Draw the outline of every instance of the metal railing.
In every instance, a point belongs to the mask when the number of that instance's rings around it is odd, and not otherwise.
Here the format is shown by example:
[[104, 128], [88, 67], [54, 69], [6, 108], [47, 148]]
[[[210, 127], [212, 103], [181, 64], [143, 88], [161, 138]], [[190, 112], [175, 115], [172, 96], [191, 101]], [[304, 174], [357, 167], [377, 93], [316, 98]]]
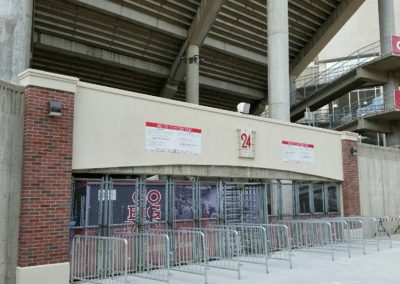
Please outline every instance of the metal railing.
[[[330, 110], [328, 109], [318, 110], [313, 112], [313, 121], [304, 121], [313, 126], [333, 129], [357, 120], [358, 119], [367, 116], [395, 109], [395, 97], [393, 93], [388, 94], [384, 93], [380, 93], [379, 95], [374, 95], [364, 96], [363, 101], [357, 101], [345, 106], [341, 107], [334, 107]], [[393, 97], [393, 103], [391, 102]]]
[[199, 231], [203, 233], [205, 237], [206, 243], [206, 251], [207, 267], [233, 271], [237, 272], [237, 276], [240, 281], [241, 277], [241, 262], [239, 258], [240, 254], [240, 244], [239, 233], [235, 230], [226, 229], [210, 228], [179, 228], [184, 230]]
[[267, 238], [267, 234], [266, 230], [263, 226], [251, 224], [231, 224], [227, 225], [210, 225], [209, 228], [225, 229], [238, 231], [240, 242], [239, 256], [237, 258], [242, 262], [248, 263], [259, 264], [265, 266], [266, 272], [268, 274], [268, 257]]
[[128, 280], [127, 278], [128, 272], [128, 244], [126, 239], [113, 237], [83, 236], [75, 236], [72, 241], [71, 256], [70, 277], [71, 281], [79, 280], [87, 282], [103, 284], [126, 284]]
[[186, 273], [203, 276], [206, 284], [207, 282], [207, 271], [206, 240], [203, 232], [199, 231], [182, 229], [178, 230], [160, 229], [152, 229], [148, 231], [157, 234], [167, 235], [169, 239], [170, 257], [170, 270], [173, 270]]
[[[305, 82], [298, 85], [300, 85], [295, 91], [290, 94], [290, 104], [294, 105], [311, 96], [323, 88], [328, 84], [358, 67], [386, 54], [381, 54], [381, 43], [379, 40], [357, 50], [346, 57], [342, 60], [337, 61], [334, 65], [327, 69], [314, 75], [307, 75], [304, 77], [299, 77], [296, 81]], [[384, 44], [389, 44], [391, 41], [391, 37], [384, 40]]]
[[121, 233], [114, 236], [126, 239], [128, 244], [128, 265], [129, 273], [134, 273], [133, 276], [148, 279], [169, 283], [170, 283], [170, 243], [168, 235], [164, 234], [144, 233]]
[[327, 254], [331, 255], [332, 261], [334, 261], [334, 248], [332, 244], [332, 236], [331, 231], [332, 231], [330, 223], [326, 221], [300, 220], [284, 220], [279, 223], [286, 225], [288, 228], [292, 248], [299, 249], [303, 251]]

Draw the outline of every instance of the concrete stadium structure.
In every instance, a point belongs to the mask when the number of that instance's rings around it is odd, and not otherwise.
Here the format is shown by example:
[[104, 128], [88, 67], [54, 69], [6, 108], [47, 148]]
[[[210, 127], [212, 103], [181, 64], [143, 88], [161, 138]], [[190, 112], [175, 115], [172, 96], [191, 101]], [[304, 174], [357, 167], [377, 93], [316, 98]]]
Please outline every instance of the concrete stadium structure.
[[[367, 0], [343, 28], [321, 52], [315, 60], [300, 76], [297, 81], [298, 88], [306, 82], [314, 81], [313, 86], [308, 86], [311, 94], [315, 84], [321, 83], [320, 89], [326, 86], [329, 80], [333, 88], [326, 88], [325, 94], [336, 94], [318, 104], [331, 103], [315, 113], [317, 126], [340, 130], [355, 131], [365, 137], [363, 141], [372, 144], [394, 147], [398, 147], [399, 143], [398, 129], [399, 119], [398, 114], [393, 106], [393, 89], [398, 91], [398, 68], [397, 57], [391, 57], [396, 61], [388, 62], [388, 58], [383, 59], [379, 57], [389, 57], [392, 51], [381, 49], [380, 35], [385, 30], [380, 31], [380, 22], [384, 17], [390, 24], [390, 33], [396, 35], [400, 34], [400, 1], [394, 1], [390, 10], [392, 19], [382, 15], [384, 9], [374, 0]], [[302, 116], [302, 109], [298, 109], [297, 117]], [[348, 84], [347, 88], [338, 89], [340, 85], [344, 87]], [[338, 78], [338, 82], [332, 82], [334, 78]], [[339, 78], [347, 72], [352, 73]], [[387, 97], [384, 101], [381, 96]], [[379, 70], [375, 69], [380, 65]]]
[[[390, 102], [398, 88], [400, 57], [393, 48], [397, 43], [394, 8], [396, 0], [379, 0], [380, 56], [364, 65], [360, 65], [313, 92], [307, 93], [295, 81], [364, 2], [364, 0], [251, 0], [247, 1], [225, 0], [139, 0], [0, 0], [0, 188], [0, 283], [61, 284], [75, 279], [70, 272], [71, 240], [76, 235], [104, 235], [156, 226], [171, 229], [188, 226], [198, 227], [216, 223], [256, 222], [261, 224], [284, 219], [359, 215], [380, 216], [398, 216], [400, 200], [399, 188], [400, 150], [361, 144], [356, 133], [335, 131], [291, 123], [302, 118], [306, 109], [316, 110], [357, 87], [381, 85], [387, 90], [385, 98]], [[250, 114], [236, 113], [238, 102], [251, 103]], [[399, 112], [394, 103], [385, 115], [396, 119]], [[390, 139], [396, 144], [397, 132]]]

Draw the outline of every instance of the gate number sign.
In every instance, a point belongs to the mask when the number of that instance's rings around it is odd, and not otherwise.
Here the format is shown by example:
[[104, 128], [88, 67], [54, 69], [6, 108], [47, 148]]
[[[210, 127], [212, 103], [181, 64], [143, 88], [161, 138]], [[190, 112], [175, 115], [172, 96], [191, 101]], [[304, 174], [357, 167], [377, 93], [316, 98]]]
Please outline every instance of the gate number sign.
[[239, 156], [239, 157], [244, 158], [254, 158], [255, 156], [255, 136], [256, 132], [251, 130], [245, 129], [237, 129]]

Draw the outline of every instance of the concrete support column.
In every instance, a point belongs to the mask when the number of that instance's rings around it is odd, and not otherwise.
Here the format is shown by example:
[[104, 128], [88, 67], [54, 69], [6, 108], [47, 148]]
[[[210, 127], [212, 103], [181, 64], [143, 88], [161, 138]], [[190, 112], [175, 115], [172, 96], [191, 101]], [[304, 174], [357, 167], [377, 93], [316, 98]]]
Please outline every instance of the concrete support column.
[[20, 207], [20, 198], [22, 167], [22, 156], [24, 109], [24, 88], [22, 87], [0, 82], [0, 283], [15, 284], [16, 278], [16, 271], [18, 251], [18, 238]]
[[190, 45], [187, 50], [187, 65], [186, 88], [186, 101], [193, 104], [199, 104], [199, 65], [200, 61], [199, 52], [199, 47], [195, 45]]
[[381, 49], [381, 54], [387, 54], [391, 52], [391, 41], [390, 39], [392, 35], [395, 35], [395, 9], [394, 0], [378, 0], [379, 22], [380, 37]]
[[388, 78], [388, 82], [383, 86], [384, 99], [386, 108], [393, 108], [394, 106], [394, 99], [395, 91], [398, 90], [399, 86], [399, 80], [393, 73], [389, 73], [387, 74]]
[[294, 104], [296, 93], [297, 88], [296, 85], [296, 81], [297, 77], [292, 75], [290, 75], [289, 78], [290, 78], [289, 81], [290, 100], [290, 106], [293, 102]]
[[290, 91], [288, 81], [289, 83], [289, 51], [288, 18], [288, 0], [268, 0], [268, 54], [268, 99], [270, 118], [286, 121], [290, 121]]
[[293, 182], [290, 180], [281, 180], [282, 201], [282, 214], [283, 218], [294, 215], [293, 214]]
[[[395, 7], [394, 0], [378, 0], [379, 19], [380, 37], [381, 49], [381, 53], [385, 55], [391, 53], [392, 46], [391, 45], [391, 36], [396, 34], [395, 21]], [[388, 75], [388, 83], [383, 86], [384, 98], [386, 107], [393, 107], [394, 97], [394, 91], [398, 89], [399, 85], [398, 79], [393, 76], [390, 72]]]
[[30, 55], [31, 34], [32, 22], [33, 0], [0, 0], [0, 65], [0, 80], [18, 84], [18, 74], [29, 67]]

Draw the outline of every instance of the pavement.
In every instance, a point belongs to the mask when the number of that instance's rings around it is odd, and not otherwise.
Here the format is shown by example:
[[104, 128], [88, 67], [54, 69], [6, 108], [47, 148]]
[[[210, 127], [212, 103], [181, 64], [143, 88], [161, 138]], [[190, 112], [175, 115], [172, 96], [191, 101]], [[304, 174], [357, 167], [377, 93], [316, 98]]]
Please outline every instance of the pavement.
[[[351, 258], [349, 258], [346, 252], [335, 252], [335, 260], [332, 262], [331, 255], [294, 250], [292, 258], [293, 262], [293, 269], [289, 268], [288, 262], [284, 261], [272, 260], [269, 263], [269, 274], [265, 274], [265, 267], [261, 265], [251, 264], [244, 263], [241, 269], [241, 280], [238, 281], [236, 272], [210, 268], [208, 272], [208, 284], [223, 284], [227, 283], [232, 284], [238, 283], [245, 284], [293, 284], [375, 284], [379, 283], [386, 284], [400, 284], [400, 241], [393, 243], [393, 248], [389, 248], [389, 244], [381, 244], [381, 248], [378, 253], [376, 246], [367, 246], [366, 255], [363, 255], [362, 250], [353, 248]], [[192, 275], [180, 272], [172, 271], [171, 284], [204, 284], [204, 277], [196, 275]], [[149, 284], [158, 282], [140, 278], [130, 278], [132, 283]]]

